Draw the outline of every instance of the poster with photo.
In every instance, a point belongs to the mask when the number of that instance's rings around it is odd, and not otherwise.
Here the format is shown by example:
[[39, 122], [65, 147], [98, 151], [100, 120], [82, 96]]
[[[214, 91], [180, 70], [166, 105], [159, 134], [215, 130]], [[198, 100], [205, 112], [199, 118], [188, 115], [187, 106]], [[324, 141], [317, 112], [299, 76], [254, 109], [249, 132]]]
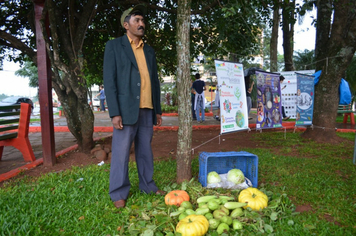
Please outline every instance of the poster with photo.
[[311, 75], [315, 73], [315, 70], [302, 70], [300, 71], [285, 71], [277, 72], [281, 75], [285, 77], [285, 79], [281, 86], [281, 105], [285, 107], [284, 108], [286, 115], [293, 119], [296, 119], [296, 115], [297, 91], [297, 77], [296, 73]]
[[281, 92], [279, 76], [280, 75], [266, 72], [256, 71], [257, 89], [257, 110], [256, 129], [261, 129], [282, 127], [282, 120], [281, 97]]
[[248, 129], [248, 119], [246, 99], [246, 95], [244, 77], [243, 65], [239, 63], [225, 61], [219, 60], [215, 60], [216, 73], [218, 82], [218, 86], [220, 93], [220, 105], [221, 127], [221, 134], [224, 133]]
[[306, 75], [297, 73], [297, 109], [296, 126], [301, 126], [310, 125], [312, 124], [313, 116], [314, 93], [314, 76]]

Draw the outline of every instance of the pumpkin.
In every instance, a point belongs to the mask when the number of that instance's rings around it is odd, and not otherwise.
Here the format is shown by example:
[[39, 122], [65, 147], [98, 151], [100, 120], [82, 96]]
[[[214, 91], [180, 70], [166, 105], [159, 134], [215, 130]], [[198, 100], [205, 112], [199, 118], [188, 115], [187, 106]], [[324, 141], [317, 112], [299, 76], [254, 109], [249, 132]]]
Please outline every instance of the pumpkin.
[[247, 203], [247, 205], [243, 207], [245, 208], [249, 207], [253, 210], [258, 211], [263, 209], [268, 206], [268, 199], [267, 195], [262, 192], [256, 188], [250, 187], [241, 191], [238, 198], [238, 201], [243, 203]]
[[187, 192], [183, 190], [174, 190], [166, 194], [165, 199], [166, 206], [167, 205], [173, 205], [180, 206], [180, 204], [184, 201], [189, 201], [190, 199], [190, 198]]
[[176, 232], [178, 232], [182, 234], [182, 236], [202, 236], [206, 234], [209, 228], [209, 223], [205, 216], [201, 215], [190, 215], [184, 218], [185, 219], [180, 220], [176, 227]]

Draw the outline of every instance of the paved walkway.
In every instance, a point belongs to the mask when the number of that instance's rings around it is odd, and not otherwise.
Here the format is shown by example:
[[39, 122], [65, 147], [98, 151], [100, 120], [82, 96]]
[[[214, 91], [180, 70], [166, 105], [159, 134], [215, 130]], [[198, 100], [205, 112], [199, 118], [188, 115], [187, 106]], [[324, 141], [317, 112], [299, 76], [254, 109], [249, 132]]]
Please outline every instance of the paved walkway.
[[[66, 118], [64, 117], [54, 116], [55, 136], [55, 150], [57, 154], [61, 151], [62, 152], [76, 144], [76, 141], [73, 135], [69, 132], [65, 131], [67, 126]], [[12, 147], [8, 146], [4, 148], [2, 159], [0, 162], [0, 175], [17, 168], [29, 163], [24, 161], [23, 157], [20, 151]], [[100, 112], [94, 112], [95, 116], [94, 125], [95, 128], [93, 136], [94, 139], [109, 136], [112, 134], [112, 126], [111, 121], [107, 112], [104, 113]], [[42, 158], [42, 141], [41, 132], [34, 131], [40, 127], [40, 122], [34, 122], [30, 124], [30, 130], [29, 137], [36, 159]], [[163, 127], [178, 127], [178, 116], [163, 116]], [[216, 120], [211, 116], [206, 116], [205, 123], [198, 123], [193, 120], [193, 127], [198, 126], [209, 126], [213, 125], [218, 127], [220, 126], [220, 122]], [[355, 126], [351, 126], [350, 124], [337, 124], [337, 128], [344, 129], [355, 129]], [[254, 125], [256, 122], [256, 114], [251, 112], [249, 123]]]

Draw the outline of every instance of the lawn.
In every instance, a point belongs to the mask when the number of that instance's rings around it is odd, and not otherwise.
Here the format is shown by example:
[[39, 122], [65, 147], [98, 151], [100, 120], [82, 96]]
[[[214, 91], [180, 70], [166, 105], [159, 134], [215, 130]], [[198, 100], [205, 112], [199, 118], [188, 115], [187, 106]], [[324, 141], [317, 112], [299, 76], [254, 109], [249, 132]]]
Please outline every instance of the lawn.
[[[270, 206], [261, 213], [246, 212], [253, 219], [243, 223], [243, 229], [238, 231], [231, 230], [221, 235], [356, 235], [356, 166], [352, 164], [353, 148], [349, 140], [354, 141], [355, 134], [351, 133], [340, 134], [349, 141], [339, 145], [320, 144], [312, 142], [304, 142], [297, 133], [287, 132], [287, 140], [279, 132], [255, 134], [254, 139], [261, 144], [257, 148], [241, 150], [255, 154], [259, 157], [258, 188], [269, 196]], [[64, 172], [48, 174], [36, 179], [24, 177], [0, 188], [0, 235], [174, 235], [178, 218], [169, 214], [176, 211], [176, 207], [166, 207], [163, 196], [141, 194], [138, 188], [137, 170], [134, 163], [130, 163], [130, 174], [131, 186], [130, 196], [124, 209], [118, 211], [113, 205], [108, 194], [110, 165], [93, 165], [86, 167], [75, 167]], [[194, 206], [197, 198], [204, 195], [220, 194], [237, 197], [239, 190], [203, 189], [198, 181], [199, 165], [197, 153], [192, 161], [193, 179], [189, 182], [176, 185], [176, 162], [172, 160], [155, 162], [155, 179], [159, 188], [168, 191], [182, 188], [188, 192]], [[297, 206], [308, 210], [301, 212], [295, 212]], [[207, 235], [217, 235], [216, 230], [209, 230]], [[271, 200], [279, 204], [272, 206]], [[277, 153], [275, 147], [280, 147]]]

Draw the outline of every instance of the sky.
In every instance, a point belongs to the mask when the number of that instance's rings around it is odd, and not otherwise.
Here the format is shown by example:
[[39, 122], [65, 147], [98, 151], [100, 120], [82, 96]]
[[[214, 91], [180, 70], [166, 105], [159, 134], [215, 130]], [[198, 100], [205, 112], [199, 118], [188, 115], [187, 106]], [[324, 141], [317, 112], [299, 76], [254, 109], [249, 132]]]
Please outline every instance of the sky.
[[10, 95], [21, 96], [29, 97], [33, 97], [37, 95], [37, 89], [35, 88], [31, 88], [28, 86], [29, 82], [29, 79], [23, 77], [15, 76], [15, 71], [19, 69], [21, 69], [20, 68], [19, 64], [16, 64], [12, 62], [6, 61], [4, 59], [3, 64], [3, 71], [0, 71], [0, 94]]
[[[19, 64], [11, 63], [13, 62], [4, 61], [3, 67], [3, 71], [0, 71], [0, 94], [12, 95], [21, 96], [32, 97], [36, 96], [37, 92], [37, 88], [31, 88], [28, 86], [29, 82], [28, 78], [26, 78], [15, 76], [15, 71], [20, 68]], [[294, 41], [295, 41], [294, 48], [295, 52], [299, 50], [304, 51], [304, 49], [312, 50], [315, 46], [315, 30], [314, 26], [311, 26], [312, 19], [311, 16], [315, 16], [313, 17], [316, 18], [316, 12], [314, 11], [311, 13], [309, 13], [304, 17], [303, 24], [299, 25], [298, 23], [295, 24], [295, 28]], [[283, 55], [282, 38], [282, 31], [280, 28], [279, 32], [278, 47], [278, 52]]]
[[[311, 24], [314, 18], [315, 20], [317, 16], [316, 14], [316, 10], [314, 9], [315, 10], [311, 12], [307, 12], [304, 18], [303, 19], [302, 24], [296, 23], [294, 27], [294, 51], [304, 51], [304, 49], [313, 50], [315, 47], [315, 38], [316, 38], [314, 25], [311, 25]], [[283, 55], [283, 48], [282, 44], [283, 40], [283, 33], [280, 26], [279, 30], [278, 45], [278, 52]]]

